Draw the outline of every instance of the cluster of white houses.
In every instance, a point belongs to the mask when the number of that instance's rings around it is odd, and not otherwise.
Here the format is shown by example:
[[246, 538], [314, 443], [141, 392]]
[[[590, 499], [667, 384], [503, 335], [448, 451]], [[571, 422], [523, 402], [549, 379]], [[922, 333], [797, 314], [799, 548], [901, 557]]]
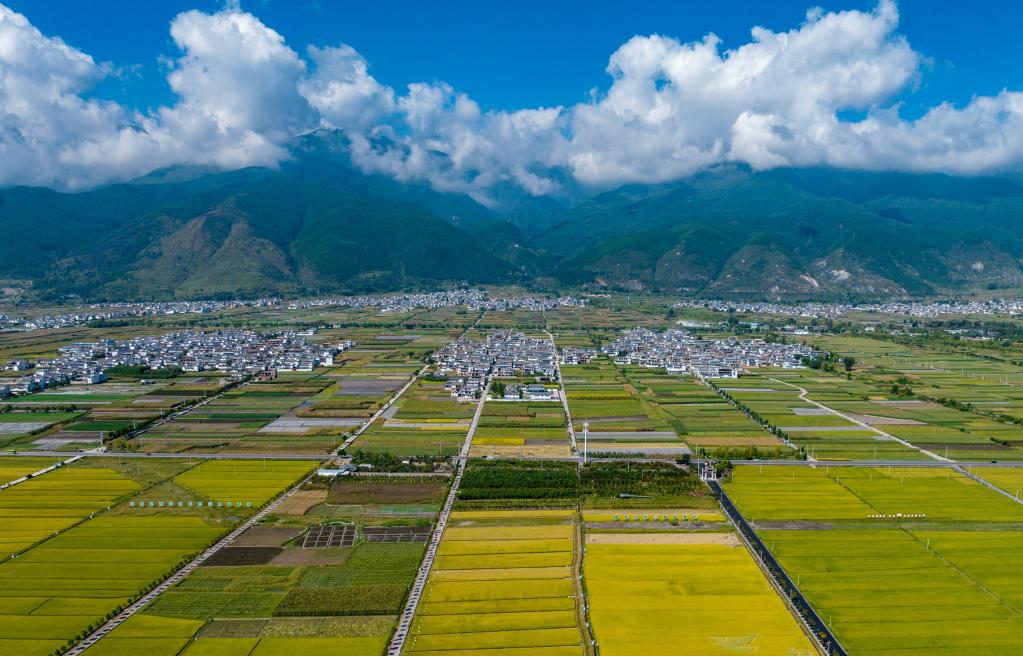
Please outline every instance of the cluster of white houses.
[[524, 296], [501, 298], [491, 298], [485, 290], [475, 289], [462, 289], [424, 293], [413, 293], [390, 295], [371, 295], [308, 299], [293, 301], [288, 304], [288, 309], [306, 309], [322, 307], [360, 308], [373, 307], [379, 308], [381, 312], [392, 313], [407, 312], [424, 309], [430, 310], [448, 307], [464, 306], [471, 310], [497, 310], [526, 309], [540, 311], [553, 309], [564, 306], [584, 306], [586, 301], [573, 297], [561, 297], [555, 298]]
[[588, 363], [599, 356], [599, 352], [594, 348], [562, 347], [559, 353], [559, 360], [561, 364], [571, 365]]
[[677, 308], [696, 308], [739, 313], [786, 316], [821, 319], [845, 316], [853, 312], [879, 314], [917, 318], [934, 318], [946, 316], [997, 315], [1014, 316], [1023, 314], [1023, 300], [992, 299], [983, 301], [913, 302], [908, 301], [868, 304], [854, 304], [810, 302], [795, 304], [784, 304], [765, 302], [746, 302], [723, 300], [686, 300], [673, 304]]
[[61, 347], [57, 358], [36, 363], [20, 360], [7, 363], [6, 370], [23, 373], [6, 382], [10, 393], [26, 393], [70, 383], [93, 384], [106, 382], [109, 369], [121, 366], [144, 366], [153, 369], [178, 368], [187, 372], [215, 370], [237, 375], [290, 371], [311, 372], [316, 366], [333, 366], [335, 356], [353, 345], [351, 340], [329, 345], [309, 343], [304, 335], [290, 331], [268, 332], [261, 333], [249, 330], [222, 330], [213, 332], [190, 331], [135, 338], [126, 341], [106, 340], [95, 342], [81, 342]]
[[616, 363], [662, 368], [673, 374], [694, 373], [705, 378], [737, 377], [742, 370], [757, 367], [777, 367], [794, 368], [802, 366], [802, 359], [814, 355], [813, 348], [800, 344], [770, 343], [760, 339], [706, 339], [698, 337], [684, 330], [674, 329], [658, 332], [643, 328], [635, 328], [624, 332], [617, 340], [602, 347], [602, 351], [613, 358]]
[[271, 298], [250, 300], [206, 301], [96, 304], [76, 311], [63, 313], [20, 318], [11, 318], [0, 315], [0, 325], [8, 329], [27, 331], [81, 326], [98, 321], [154, 316], [193, 314], [202, 314], [238, 308], [255, 307], [268, 307], [280, 303], [279, 299]]
[[481, 394], [490, 376], [505, 377], [534, 376], [542, 380], [557, 380], [556, 355], [549, 339], [529, 337], [518, 331], [498, 330], [489, 333], [483, 341], [473, 340], [463, 336], [437, 351], [431, 356], [437, 367], [437, 372], [448, 377], [446, 386], [453, 396], [461, 398], [473, 398]]

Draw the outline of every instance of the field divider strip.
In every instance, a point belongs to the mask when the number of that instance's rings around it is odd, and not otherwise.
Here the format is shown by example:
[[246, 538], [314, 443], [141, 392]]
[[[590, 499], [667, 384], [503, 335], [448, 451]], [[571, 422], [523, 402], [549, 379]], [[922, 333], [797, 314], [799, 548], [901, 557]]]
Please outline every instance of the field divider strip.
[[792, 580], [788, 574], [767, 548], [717, 481], [708, 479], [708, 484], [717, 497], [725, 516], [735, 529], [741, 540], [771, 585], [782, 599], [805, 633], [819, 652], [828, 656], [849, 656], [829, 628]]
[[84, 455], [76, 455], [34, 472], [30, 473], [1, 485], [0, 486], [0, 491], [11, 487], [20, 483], [22, 483], [82, 459], [86, 456]]
[[568, 403], [566, 390], [558, 356], [556, 343], [553, 335], [549, 329], [545, 331], [550, 339], [554, 355], [555, 366], [558, 378], [561, 399], [567, 422], [566, 428], [570, 441], [572, 454], [577, 453], [577, 444], [572, 417]]
[[225, 536], [161, 582], [151, 590], [143, 595], [66, 652], [65, 656], [77, 656], [147, 606], [161, 594], [178, 583], [208, 559], [232, 542], [244, 532], [273, 511], [284, 501], [301, 488], [312, 476], [307, 476], [268, 504]]
[[792, 387], [800, 391], [799, 398], [804, 401], [820, 408], [827, 410], [844, 419], [863, 428], [871, 431], [879, 435], [898, 442], [909, 449], [915, 450], [935, 460], [942, 462], [951, 462], [951, 460], [930, 451], [914, 445], [909, 442], [869, 424], [855, 419], [837, 410], [807, 397], [809, 391], [797, 385], [778, 379], [772, 377], [768, 377], [769, 380]]
[[409, 389], [426, 373], [429, 368], [429, 364], [426, 364], [395, 394], [382, 406], [360, 427], [353, 432], [350, 437], [346, 439], [336, 451], [337, 454], [341, 453], [357, 439], [399, 400], [404, 394]]
[[430, 575], [445, 528], [456, 500], [458, 491], [465, 469], [467, 456], [472, 443], [472, 439], [486, 400], [489, 376], [484, 381], [482, 394], [477, 406], [473, 421], [468, 431], [459, 456], [455, 461], [456, 470], [449, 492], [430, 537], [427, 548], [397, 625], [386, 652], [387, 656], [399, 656], [403, 651], [420, 601]]

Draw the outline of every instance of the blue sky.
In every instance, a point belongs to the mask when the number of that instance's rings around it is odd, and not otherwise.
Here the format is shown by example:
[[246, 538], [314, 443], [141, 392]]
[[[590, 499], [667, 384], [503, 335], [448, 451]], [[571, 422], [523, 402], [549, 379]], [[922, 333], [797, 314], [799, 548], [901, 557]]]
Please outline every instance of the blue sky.
[[76, 190], [133, 178], [160, 167], [193, 164], [223, 168], [278, 165], [290, 157], [294, 136], [319, 129], [343, 130], [351, 163], [358, 169], [493, 203], [495, 190], [513, 188], [532, 196], [565, 194], [571, 183], [596, 189], [677, 179], [723, 163], [743, 163], [755, 169], [814, 166], [978, 175], [1023, 169], [1023, 44], [1016, 33], [1023, 20], [1023, 3], [977, 0], [969, 4], [923, 0], [675, 2], [582, 2], [521, 0], [515, 3], [274, 0], [211, 1], [0, 0], [0, 185], [29, 184]]
[[[809, 7], [870, 10], [875, 1], [819, 2], [798, 0], [693, 2], [591, 0], [587, 2], [519, 0], [515, 2], [443, 1], [374, 2], [331, 0], [248, 0], [240, 5], [282, 35], [298, 51], [306, 44], [329, 46], [346, 42], [369, 60], [372, 74], [383, 83], [398, 88], [413, 82], [442, 80], [471, 95], [485, 110], [572, 104], [584, 101], [590, 88], [607, 85], [605, 67], [610, 54], [633, 35], [660, 34], [690, 42], [714, 31], [728, 48], [747, 42], [753, 24], [783, 31], [802, 22]], [[973, 95], [993, 95], [1003, 88], [1023, 89], [1023, 43], [1018, 34], [1023, 21], [1023, 3], [1001, 0], [975, 0], [968, 4], [943, 0], [900, 0], [900, 31], [918, 52], [931, 60], [917, 88], [903, 94], [903, 115], [912, 118], [939, 102], [967, 103]], [[139, 108], [171, 103], [174, 97], [158, 58], [179, 53], [169, 35], [169, 24], [176, 14], [193, 8], [215, 13], [225, 3], [213, 1], [150, 0], [126, 3], [121, 0], [6, 0], [5, 4], [27, 16], [44, 33], [58, 36], [97, 59], [134, 72], [105, 80], [91, 93]]]

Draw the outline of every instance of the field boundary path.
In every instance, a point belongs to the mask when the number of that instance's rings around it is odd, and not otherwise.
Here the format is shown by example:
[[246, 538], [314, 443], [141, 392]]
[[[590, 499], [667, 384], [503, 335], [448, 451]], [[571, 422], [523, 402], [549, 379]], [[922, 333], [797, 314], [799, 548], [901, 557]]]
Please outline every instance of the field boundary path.
[[[372, 415], [366, 423], [358, 429], [335, 450], [335, 455], [339, 454], [349, 446], [399, 399], [405, 394], [407, 390], [429, 370], [430, 365], [428, 362], [386, 403]], [[481, 311], [474, 322], [460, 333], [457, 339], [463, 336], [478, 325], [482, 318], [484, 313]]]
[[567, 430], [570, 440], [572, 453], [577, 452], [577, 445], [574, 427], [568, 403], [563, 377], [557, 352], [557, 348], [553, 334], [548, 330], [544, 330], [550, 339], [555, 358], [555, 365], [558, 377], [561, 399], [567, 422]]
[[387, 649], [386, 656], [399, 656], [403, 651], [420, 601], [428, 580], [444, 530], [450, 516], [465, 469], [466, 461], [475, 431], [486, 401], [488, 377], [484, 382], [483, 389], [475, 414], [458, 457], [455, 461], [456, 471], [448, 495], [440, 512], [422, 561], [393, 635]]
[[86, 455], [76, 455], [39, 470], [28, 474], [8, 482], [0, 485], [0, 490], [4, 490], [20, 483], [25, 482], [39, 476], [77, 461], [83, 459]]
[[951, 467], [956, 471], [962, 474], [968, 478], [1010, 499], [1019, 504], [1023, 504], [1023, 501], [1016, 495], [976, 475], [966, 467], [958, 464]]
[[717, 496], [726, 517], [733, 526], [746, 547], [777, 593], [783, 600], [804, 631], [818, 650], [828, 656], [848, 656], [848, 654], [833, 635], [830, 629], [805, 598], [802, 593], [757, 535], [717, 481], [706, 481]]
[[144, 608], [163, 592], [179, 582], [208, 559], [232, 542], [245, 531], [274, 510], [308, 481], [311, 477], [305, 477], [282, 495], [268, 504], [217, 542], [138, 599], [114, 617], [109, 620], [65, 653], [68, 656], [77, 656], [93, 645], [106, 635]]
[[412, 623], [431, 571], [441, 539], [455, 501], [465, 467], [463, 463], [456, 462], [457, 471], [452, 482], [449, 492], [438, 518], [419, 569], [411, 589], [404, 609], [399, 617], [398, 623], [387, 649], [387, 656], [399, 656], [402, 652], [410, 631]]
[[[736, 410], [747, 417], [751, 422], [759, 426], [765, 433], [772, 434], [763, 423], [756, 420], [747, 412], [743, 411], [740, 407], [739, 403], [724, 391], [711, 383], [694, 367], [689, 371], [700, 383], [712, 391], [724, 400]], [[799, 451], [799, 447], [788, 438], [779, 436], [774, 433], [774, 437], [781, 440], [784, 445], [794, 451]], [[816, 460], [807, 454], [807, 460], [812, 463]]]
[[392, 407], [404, 394], [417, 381], [428, 371], [430, 365], [426, 364], [408, 381], [382, 406], [360, 427], [351, 434], [335, 451], [335, 455], [340, 453], [353, 443], [366, 430], [378, 419]]
[[190, 405], [180, 410], [173, 412], [165, 417], [162, 417], [143, 427], [124, 435], [122, 439], [129, 440], [135, 439], [149, 431], [165, 424], [207, 404], [221, 397], [228, 392], [245, 386], [249, 384], [250, 380], [246, 380], [236, 383], [230, 383], [225, 385], [214, 394], [206, 396], [203, 400]]
[[898, 442], [909, 449], [917, 451], [935, 460], [949, 463], [954, 461], [930, 451], [916, 446], [900, 438], [854, 418], [807, 397], [808, 390], [797, 385], [778, 379], [768, 376], [768, 380], [780, 383], [799, 390], [800, 394], [798, 398], [817, 407], [828, 411], [850, 422], [884, 437]]

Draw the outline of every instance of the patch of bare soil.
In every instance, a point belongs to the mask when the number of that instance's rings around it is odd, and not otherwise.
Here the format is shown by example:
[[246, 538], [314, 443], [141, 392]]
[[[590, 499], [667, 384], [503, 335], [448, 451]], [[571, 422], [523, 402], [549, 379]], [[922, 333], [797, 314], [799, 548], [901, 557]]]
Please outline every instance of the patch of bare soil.
[[275, 547], [280, 546], [303, 532], [301, 527], [283, 527], [261, 526], [253, 526], [232, 542], [233, 546], [268, 546]]
[[275, 513], [279, 515], [286, 515], [299, 516], [303, 515], [310, 509], [325, 502], [327, 497], [327, 490], [299, 490], [283, 501], [277, 508]]

